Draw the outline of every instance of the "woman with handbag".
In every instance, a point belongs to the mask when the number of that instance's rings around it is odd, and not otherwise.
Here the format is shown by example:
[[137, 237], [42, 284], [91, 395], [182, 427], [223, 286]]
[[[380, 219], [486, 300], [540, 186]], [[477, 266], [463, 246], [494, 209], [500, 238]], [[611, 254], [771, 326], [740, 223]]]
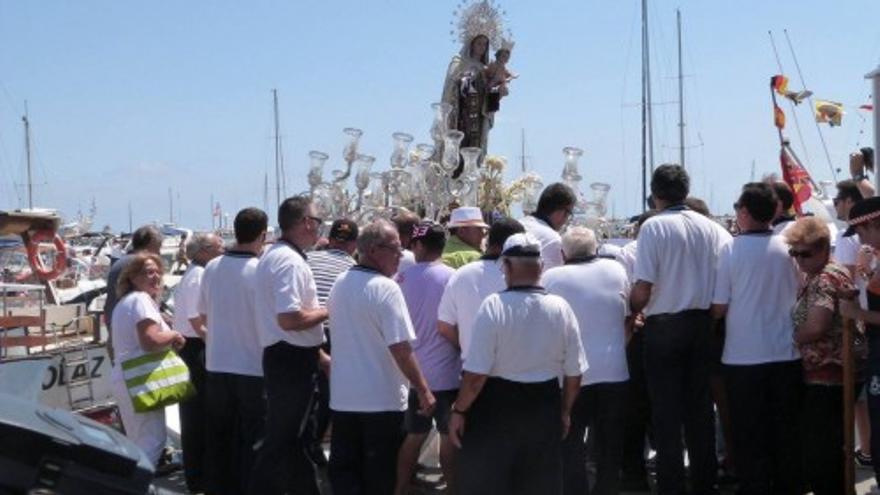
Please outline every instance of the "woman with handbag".
[[172, 396], [188, 392], [190, 385], [185, 365], [175, 373], [173, 365], [182, 365], [182, 360], [168, 351], [181, 349], [186, 339], [179, 333], [170, 329], [159, 309], [158, 299], [162, 290], [163, 267], [161, 257], [151, 253], [140, 253], [124, 268], [117, 283], [118, 302], [112, 313], [112, 343], [115, 361], [111, 374], [111, 386], [120, 412], [127, 437], [140, 447], [157, 467], [161, 467], [159, 463], [166, 441], [165, 405], [175, 401]]

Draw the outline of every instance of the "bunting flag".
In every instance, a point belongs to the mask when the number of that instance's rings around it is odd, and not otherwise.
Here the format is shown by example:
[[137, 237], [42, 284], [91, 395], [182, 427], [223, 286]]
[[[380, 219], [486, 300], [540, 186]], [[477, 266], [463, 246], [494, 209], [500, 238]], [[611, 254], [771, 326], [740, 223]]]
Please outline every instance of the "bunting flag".
[[864, 104], [857, 107], [861, 110], [869, 111], [873, 111], [874, 107], [873, 104]]
[[841, 125], [842, 119], [844, 112], [842, 103], [832, 101], [816, 99], [814, 103], [814, 110], [816, 122], [821, 123], [827, 123], [832, 127]]
[[771, 77], [771, 85], [772, 89], [776, 91], [780, 95], [784, 96], [786, 94], [788, 83], [788, 78], [783, 75], [775, 75]]
[[802, 215], [801, 205], [812, 197], [811, 179], [809, 174], [806, 170], [789, 151], [786, 146], [782, 146], [780, 153], [780, 157], [783, 179], [793, 191], [794, 199], [793, 205], [798, 215]]
[[785, 128], [785, 115], [782, 109], [778, 105], [774, 104], [774, 123], [777, 128], [781, 130]]

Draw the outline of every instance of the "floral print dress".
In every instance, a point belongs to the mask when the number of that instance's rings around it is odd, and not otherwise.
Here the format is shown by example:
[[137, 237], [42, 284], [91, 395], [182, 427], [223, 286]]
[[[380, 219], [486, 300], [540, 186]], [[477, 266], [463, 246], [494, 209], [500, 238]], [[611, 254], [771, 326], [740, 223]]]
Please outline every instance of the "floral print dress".
[[[843, 320], [838, 308], [838, 290], [854, 290], [855, 286], [847, 269], [834, 262], [829, 262], [819, 274], [809, 275], [804, 286], [801, 290], [792, 312], [794, 324], [796, 328], [806, 321], [809, 309], [815, 306], [823, 307], [833, 312], [832, 327], [817, 340], [803, 344], [797, 344], [802, 357], [805, 382], [811, 384], [841, 385], [843, 373], [842, 361], [843, 339]], [[854, 336], [853, 352], [857, 365], [864, 362], [867, 352], [864, 340], [857, 330]]]

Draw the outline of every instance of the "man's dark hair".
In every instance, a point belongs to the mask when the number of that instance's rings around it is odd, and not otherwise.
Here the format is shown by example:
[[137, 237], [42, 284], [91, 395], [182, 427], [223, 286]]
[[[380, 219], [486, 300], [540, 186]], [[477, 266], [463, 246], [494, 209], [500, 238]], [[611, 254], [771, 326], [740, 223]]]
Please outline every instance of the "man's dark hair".
[[874, 151], [872, 147], [863, 147], [859, 149], [863, 156], [865, 167], [868, 170], [873, 171], [874, 163]]
[[447, 240], [446, 231], [440, 223], [430, 222], [423, 222], [414, 227], [419, 231], [412, 234], [412, 245], [418, 242], [431, 254], [439, 254], [443, 252]]
[[784, 212], [790, 210], [794, 202], [794, 196], [792, 191], [788, 184], [782, 181], [775, 181], [771, 184], [777, 199], [782, 205]]
[[689, 190], [690, 180], [686, 171], [682, 166], [675, 164], [664, 164], [656, 168], [653, 174], [650, 185], [652, 196], [657, 199], [672, 203], [681, 203], [688, 196]]
[[262, 233], [266, 232], [268, 225], [268, 217], [266, 213], [259, 208], [249, 207], [238, 212], [234, 220], [234, 232], [237, 244], [246, 244], [256, 241]]
[[768, 223], [774, 218], [777, 204], [777, 199], [772, 186], [762, 182], [752, 182], [744, 185], [740, 196], [738, 200], [738, 205], [746, 210], [753, 219], [759, 222]]
[[408, 239], [411, 237], [414, 227], [419, 223], [420, 219], [418, 215], [408, 210], [402, 210], [392, 217], [392, 221], [395, 225], [398, 231], [398, 234], [401, 239]]
[[506, 240], [513, 234], [526, 232], [524, 226], [516, 220], [508, 217], [502, 217], [495, 220], [490, 227], [488, 234], [488, 246], [502, 248]]
[[571, 188], [565, 184], [557, 182], [549, 185], [544, 189], [540, 196], [536, 209], [536, 213], [543, 216], [548, 216], [558, 210], [572, 207], [576, 204], [577, 198]]
[[659, 211], [655, 209], [652, 209], [644, 211], [644, 212], [635, 218], [636, 226], [639, 228], [650, 218], [657, 215]]
[[707, 217], [711, 216], [709, 208], [705, 201], [697, 197], [689, 196], [684, 200], [684, 204], [691, 210], [702, 215]]
[[284, 200], [279, 207], [278, 212], [278, 222], [282, 233], [287, 231], [303, 219], [306, 215], [308, 209], [312, 202], [310, 197], [303, 195], [298, 195]]
[[842, 199], [850, 199], [855, 203], [864, 199], [862, 194], [858, 187], [857, 183], [853, 180], [848, 179], [839, 182], [836, 184], [837, 192], [837, 198]]
[[131, 250], [134, 252], [146, 249], [153, 244], [162, 242], [163, 236], [156, 226], [146, 225], [135, 230], [131, 238]]

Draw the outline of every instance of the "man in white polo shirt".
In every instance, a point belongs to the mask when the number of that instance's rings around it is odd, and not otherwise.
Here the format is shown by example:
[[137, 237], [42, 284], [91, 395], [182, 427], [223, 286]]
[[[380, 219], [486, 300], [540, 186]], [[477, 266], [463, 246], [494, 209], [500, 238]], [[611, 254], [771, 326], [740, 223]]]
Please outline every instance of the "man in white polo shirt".
[[319, 305], [313, 274], [306, 261], [305, 251], [316, 244], [322, 223], [309, 197], [297, 196], [284, 200], [278, 210], [280, 237], [262, 256], [257, 267], [257, 320], [263, 353], [263, 367], [268, 407], [265, 440], [253, 470], [249, 491], [251, 495], [280, 495], [286, 493], [319, 495], [315, 467], [306, 452], [308, 440], [304, 435], [308, 414], [312, 407], [320, 361], [328, 365], [329, 358], [319, 349], [325, 338], [321, 324], [327, 317], [327, 310]]
[[571, 227], [562, 238], [565, 265], [545, 271], [541, 283], [550, 294], [558, 295], [567, 301], [577, 317], [581, 340], [589, 366], [581, 381], [581, 389], [572, 411], [570, 432], [563, 444], [563, 466], [564, 494], [588, 494], [585, 433], [589, 430], [590, 443], [595, 446], [594, 457], [596, 464], [595, 482], [589, 493], [604, 494], [615, 494], [619, 492], [625, 418], [628, 374], [626, 352], [626, 336], [628, 325], [628, 301], [630, 286], [624, 268], [616, 261], [602, 258], [598, 255], [597, 240], [592, 230], [582, 227]]
[[179, 353], [189, 369], [191, 381], [199, 393], [179, 404], [181, 446], [183, 453], [184, 474], [187, 487], [191, 492], [202, 492], [204, 486], [205, 430], [206, 400], [205, 393], [205, 356], [204, 327], [198, 311], [198, 301], [204, 268], [207, 263], [223, 253], [223, 242], [217, 235], [210, 233], [194, 233], [185, 244], [187, 258], [192, 261], [174, 291], [174, 313], [173, 328], [181, 333], [186, 339], [186, 343]]
[[479, 260], [470, 263], [458, 269], [448, 281], [438, 308], [438, 331], [446, 338], [458, 346], [463, 357], [468, 349], [474, 318], [481, 303], [490, 294], [504, 290], [506, 286], [499, 260], [504, 243], [512, 234], [525, 232], [523, 226], [516, 220], [509, 218], [496, 219], [489, 230], [486, 254]]
[[669, 164], [659, 166], [651, 178], [651, 192], [659, 213], [645, 222], [639, 232], [634, 284], [631, 294], [632, 314], [645, 313], [644, 338], [645, 368], [651, 405], [654, 441], [657, 453], [658, 493], [662, 495], [685, 493], [685, 477], [681, 431], [684, 426], [690, 463], [690, 473], [694, 493], [712, 493], [715, 488], [717, 461], [715, 457], [714, 418], [709, 380], [713, 363], [711, 321], [709, 314], [719, 252], [730, 236], [721, 226], [700, 214], [689, 210], [683, 203], [689, 193], [689, 177], [683, 167]]
[[571, 217], [577, 202], [577, 197], [570, 187], [562, 183], [553, 183], [545, 188], [539, 199], [536, 211], [520, 220], [526, 231], [539, 240], [541, 247], [541, 254], [545, 270], [558, 266], [563, 264], [561, 237], [559, 233]]
[[773, 235], [770, 224], [774, 214], [776, 201], [773, 189], [767, 183], [750, 183], [745, 185], [735, 206], [736, 218], [740, 234], [725, 244], [720, 253], [712, 307], [713, 316], [719, 319], [726, 316], [726, 334], [722, 359], [729, 405], [733, 448], [741, 492], [745, 494], [771, 493], [783, 495], [801, 493], [799, 427], [794, 418], [798, 418], [803, 378], [799, 353], [792, 339], [794, 329], [791, 313], [799, 286], [798, 268], [788, 253], [789, 247], [782, 236]]
[[234, 222], [236, 244], [222, 256], [213, 260], [205, 267], [198, 303], [200, 317], [207, 327], [206, 367], [208, 372], [207, 381], [207, 408], [205, 420], [207, 424], [207, 481], [206, 492], [210, 494], [237, 494], [246, 492], [250, 471], [256, 457], [255, 450], [263, 435], [265, 408], [261, 362], [261, 350], [256, 327], [255, 290], [255, 271], [267, 228], [267, 215], [257, 208], [245, 208], [236, 215]]
[[340, 275], [333, 287], [329, 298], [330, 326], [333, 356], [330, 378], [330, 405], [333, 415], [329, 476], [334, 495], [392, 495], [395, 489], [397, 453], [403, 439], [403, 421], [410, 386], [415, 390], [419, 409], [422, 415], [431, 415], [435, 406], [435, 399], [421, 370], [411, 346], [415, 336], [403, 294], [398, 284], [389, 277], [397, 272], [402, 249], [396, 229], [390, 222], [380, 220], [363, 228], [358, 239], [359, 264]]
[[560, 494], [562, 489], [561, 438], [565, 438], [569, 427], [571, 409], [580, 388], [581, 377], [587, 366], [574, 313], [563, 298], [548, 293], [538, 285], [542, 271], [539, 240], [524, 233], [510, 236], [504, 244], [501, 260], [508, 289], [485, 298], [477, 314], [470, 348], [464, 360], [462, 383], [452, 411], [449, 428], [451, 441], [460, 449], [456, 457], [457, 495], [512, 494]]

